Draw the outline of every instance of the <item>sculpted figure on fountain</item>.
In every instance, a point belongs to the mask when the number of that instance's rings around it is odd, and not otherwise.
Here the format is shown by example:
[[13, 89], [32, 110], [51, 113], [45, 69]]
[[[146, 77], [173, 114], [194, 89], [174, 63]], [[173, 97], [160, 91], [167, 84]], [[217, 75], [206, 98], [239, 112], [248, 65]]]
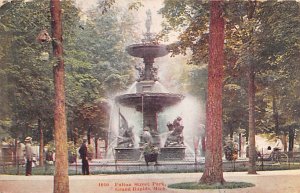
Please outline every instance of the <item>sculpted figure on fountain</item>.
[[137, 81], [139, 82], [145, 79], [144, 67], [141, 65], [135, 65], [135, 68], [138, 72], [138, 76]]
[[126, 128], [121, 128], [121, 132], [122, 131], [118, 137], [118, 147], [124, 147], [129, 148], [134, 147], [134, 141], [133, 126]]
[[182, 118], [178, 116], [173, 122], [173, 123], [168, 122], [167, 126], [169, 130], [169, 134], [166, 141], [164, 146], [166, 147], [179, 146], [184, 146], [184, 140], [182, 131], [183, 131], [184, 126], [182, 124]]

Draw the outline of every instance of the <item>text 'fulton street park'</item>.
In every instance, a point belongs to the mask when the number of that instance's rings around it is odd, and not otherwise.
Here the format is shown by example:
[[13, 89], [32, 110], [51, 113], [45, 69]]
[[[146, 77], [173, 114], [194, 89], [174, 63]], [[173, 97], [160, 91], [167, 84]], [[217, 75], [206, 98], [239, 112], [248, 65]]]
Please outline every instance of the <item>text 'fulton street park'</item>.
[[162, 182], [122, 182], [99, 182], [98, 185], [99, 187], [104, 188], [110, 188], [117, 192], [128, 191], [134, 191], [138, 192], [141, 191], [162, 191], [166, 190], [166, 184]]

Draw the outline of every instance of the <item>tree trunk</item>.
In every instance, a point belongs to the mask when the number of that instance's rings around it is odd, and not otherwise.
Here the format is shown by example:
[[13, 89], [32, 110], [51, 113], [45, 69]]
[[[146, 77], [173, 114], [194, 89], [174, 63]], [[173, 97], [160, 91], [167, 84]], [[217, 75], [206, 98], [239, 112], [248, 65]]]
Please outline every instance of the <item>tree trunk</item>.
[[288, 145], [287, 142], [287, 133], [285, 130], [282, 136], [283, 149], [285, 153], [286, 152], [287, 152]]
[[[256, 133], [255, 126], [255, 73], [252, 55], [253, 55], [254, 52], [252, 42], [252, 38], [254, 31], [254, 27], [253, 25], [251, 30], [250, 28], [249, 42], [248, 57], [248, 94], [249, 116], [249, 147], [249, 161], [248, 174], [257, 174], [256, 171], [256, 161], [257, 157], [256, 146], [255, 137]], [[252, 1], [248, 0], [249, 4], [248, 17], [249, 20], [253, 19], [253, 17], [255, 10], [256, 5], [256, 1]]]
[[54, 185], [54, 193], [69, 193], [68, 161], [67, 136], [66, 118], [65, 109], [65, 99], [64, 76], [65, 74], [64, 71], [63, 50], [62, 35], [61, 7], [60, 0], [50, 0], [50, 7], [52, 22], [51, 21], [52, 31], [52, 42], [54, 59], [58, 60], [57, 61], [53, 68], [54, 76], [55, 98], [54, 117], [54, 128], [55, 150], [56, 160], [55, 164]]
[[95, 158], [98, 159], [98, 141], [99, 137], [96, 135], [94, 139], [95, 141], [94, 140], [95, 150]]
[[201, 141], [201, 148], [202, 152], [201, 150], [201, 156], [205, 156], [206, 148], [206, 141], [205, 143], [206, 139], [205, 136], [202, 136]]
[[248, 74], [249, 78], [248, 87], [248, 95], [249, 115], [249, 163], [248, 174], [256, 174], [256, 157], [257, 157], [255, 137], [256, 132], [255, 131], [255, 77], [254, 68], [252, 63], [251, 60], [249, 65], [250, 65]]
[[[272, 97], [273, 98], [272, 101], [273, 111], [273, 115], [275, 126], [275, 132], [276, 136], [279, 136], [280, 132], [279, 131], [279, 117], [277, 109], [276, 97], [274, 93]], [[273, 92], [275, 92], [274, 90]]]
[[109, 133], [106, 131], [104, 139], [105, 145], [105, 156], [104, 156], [106, 159], [108, 152], [108, 144], [109, 146], [108, 141], [109, 137]]
[[222, 97], [223, 81], [224, 49], [224, 26], [225, 24], [223, 16], [223, 1], [210, 1], [210, 20], [209, 53], [208, 80], [208, 85], [206, 119], [206, 142], [205, 163], [205, 167], [204, 172], [200, 180], [200, 183], [212, 184], [219, 183], [223, 184], [225, 181], [223, 177], [222, 156]]
[[295, 129], [291, 127], [289, 129], [289, 146], [288, 150], [289, 152], [293, 152], [294, 144], [295, 133]]
[[79, 135], [78, 131], [79, 133], [78, 128], [75, 128], [74, 131], [73, 137], [74, 145], [76, 145], [78, 141]]
[[25, 137], [29, 136], [28, 133], [29, 135], [29, 130], [28, 132], [29, 128], [29, 127], [27, 123], [25, 123]]
[[17, 136], [14, 140], [14, 145], [13, 156], [15, 165], [18, 167], [18, 139]]
[[239, 147], [239, 157], [242, 157], [242, 135], [243, 134], [239, 133], [239, 138], [237, 139], [239, 139], [238, 143]]
[[41, 123], [41, 119], [38, 119], [38, 127], [40, 134], [40, 141], [39, 156], [39, 166], [42, 166], [40, 167], [44, 166], [44, 142], [43, 129]]
[[229, 129], [230, 133], [229, 133], [231, 141], [232, 139], [233, 141], [233, 136], [234, 132], [233, 127], [231, 127]]
[[92, 126], [88, 125], [87, 138], [89, 146], [91, 143], [91, 127]]

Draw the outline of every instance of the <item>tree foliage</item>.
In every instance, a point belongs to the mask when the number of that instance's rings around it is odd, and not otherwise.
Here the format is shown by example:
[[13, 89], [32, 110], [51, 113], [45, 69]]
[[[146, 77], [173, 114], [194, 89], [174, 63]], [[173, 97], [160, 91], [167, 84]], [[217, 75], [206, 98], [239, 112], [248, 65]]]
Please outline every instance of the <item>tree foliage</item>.
[[[271, 1], [257, 2], [256, 10], [251, 20], [248, 19], [249, 9], [249, 2], [233, 1], [228, 1], [223, 4], [227, 23], [225, 33], [225, 58], [224, 99], [224, 132], [227, 134], [242, 131], [239, 129], [248, 130], [247, 99], [247, 80], [244, 74], [247, 72], [248, 50], [251, 45], [253, 52], [250, 53], [253, 57], [254, 68], [256, 76], [255, 80], [256, 94], [255, 120], [258, 133], [267, 132], [275, 132], [274, 113], [272, 110], [274, 105], [270, 101], [276, 92], [277, 109], [279, 116], [280, 128], [289, 123], [283, 121], [293, 117], [290, 123], [297, 122], [295, 115], [297, 111], [295, 109], [299, 96], [295, 92], [299, 77], [296, 77], [299, 72], [297, 69], [297, 64], [299, 52], [299, 2], [293, 1], [282, 1], [284, 2]], [[181, 54], [192, 53], [192, 57], [189, 63], [196, 65], [202, 65], [207, 62], [208, 50], [208, 6], [207, 2], [203, 2], [191, 0], [187, 1], [167, 1], [160, 12], [165, 19], [164, 28], [161, 35], [164, 36], [173, 30], [179, 31], [178, 41], [170, 46], [170, 49], [174, 55]], [[249, 33], [253, 30], [254, 34], [250, 39]], [[200, 84], [194, 84], [196, 90]], [[274, 91], [270, 92], [271, 86]]]
[[[50, 44], [46, 42], [41, 44], [35, 40], [42, 29], [50, 33], [50, 18], [49, 1], [12, 1], [4, 4], [0, 8], [0, 39], [1, 75], [1, 96], [0, 101], [3, 106], [0, 116], [1, 128], [16, 136], [24, 137], [32, 134], [37, 141], [38, 136], [35, 136], [38, 119], [41, 119], [45, 130], [46, 141], [52, 140], [53, 120], [53, 81], [52, 68], [56, 62], [50, 56]], [[63, 14], [64, 48], [64, 56], [66, 72], [66, 99], [68, 119], [68, 124], [71, 129], [75, 128], [81, 118], [81, 111], [85, 111], [84, 107], [93, 104], [96, 108], [100, 101], [108, 101], [117, 92], [124, 90], [133, 80], [132, 68], [130, 64], [132, 60], [125, 52], [125, 46], [133, 40], [132, 35], [134, 24], [132, 20], [133, 16], [124, 10], [117, 8], [113, 8], [108, 12], [102, 14], [100, 9], [95, 9], [84, 15], [71, 1], [62, 1]], [[100, 112], [107, 114], [106, 108], [99, 108], [106, 111]], [[95, 110], [94, 114], [100, 113]], [[82, 124], [79, 128], [84, 129]]]

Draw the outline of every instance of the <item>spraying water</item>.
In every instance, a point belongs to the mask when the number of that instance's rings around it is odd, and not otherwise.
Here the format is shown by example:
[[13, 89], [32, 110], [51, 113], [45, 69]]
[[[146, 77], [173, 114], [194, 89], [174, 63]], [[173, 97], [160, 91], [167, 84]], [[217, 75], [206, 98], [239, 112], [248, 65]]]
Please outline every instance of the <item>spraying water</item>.
[[136, 86], [137, 82], [134, 82], [125, 93], [125, 94], [136, 93]]
[[[109, 128], [108, 131], [108, 148], [106, 156], [107, 159], [114, 159], [114, 148], [117, 147], [118, 139], [120, 136], [119, 130], [120, 126], [122, 120], [120, 120], [120, 115], [124, 116], [128, 121], [129, 119], [128, 126], [129, 126], [133, 128], [134, 138], [134, 147], [138, 147], [139, 139], [139, 135], [142, 131], [142, 123], [141, 125], [142, 115], [131, 108], [127, 108], [118, 104], [113, 100], [110, 103], [111, 107], [112, 106], [110, 114]], [[136, 82], [134, 82], [125, 93], [129, 94], [135, 92], [136, 92]]]
[[[195, 153], [194, 150], [195, 146], [194, 141], [196, 136], [199, 140], [204, 134], [204, 122], [203, 122], [205, 114], [203, 111], [203, 106], [201, 102], [194, 97], [190, 96], [186, 96], [186, 97], [182, 102], [175, 106], [167, 108], [164, 112], [160, 114], [160, 126], [159, 126], [161, 134], [161, 139], [164, 143], [166, 139], [167, 128], [166, 126], [168, 122], [171, 122], [179, 116], [182, 118], [184, 129], [183, 128], [184, 143], [187, 148], [186, 151], [186, 160], [189, 157], [193, 158]], [[197, 145], [199, 146], [199, 142]]]

